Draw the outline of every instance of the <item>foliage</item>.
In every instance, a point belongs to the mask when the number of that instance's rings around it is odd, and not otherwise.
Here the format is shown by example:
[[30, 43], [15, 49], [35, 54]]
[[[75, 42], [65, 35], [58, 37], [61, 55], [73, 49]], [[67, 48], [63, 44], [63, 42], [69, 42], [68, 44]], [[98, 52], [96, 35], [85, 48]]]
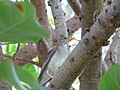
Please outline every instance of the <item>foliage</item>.
[[[39, 87], [40, 89], [39, 85], [33, 76], [27, 71], [18, 66], [13, 64], [10, 60], [3, 60], [5, 61], [1, 63], [0, 66], [0, 78], [1, 76], [3, 80], [7, 81], [12, 84], [15, 85], [16, 88], [24, 90], [27, 90], [27, 88]], [[26, 87], [23, 86], [21, 82], [21, 81], [25, 83], [26, 85]]]
[[31, 73], [34, 77], [37, 81], [38, 75], [38, 74], [36, 70], [35, 69], [34, 65], [32, 64], [25, 64], [27, 65], [23, 66], [23, 69], [25, 69]]
[[119, 77], [120, 73], [120, 63], [113, 65], [102, 78], [99, 83], [99, 90], [120, 90], [120, 75]]
[[5, 44], [7, 45], [2, 45], [3, 54], [4, 53], [11, 54], [15, 53], [16, 45], [17, 44]]
[[[16, 43], [11, 43], [13, 44], [9, 43], [4, 43], [4, 45], [2, 45], [2, 49], [3, 53], [13, 55], [15, 52], [17, 45]], [[20, 43], [20, 48], [22, 48], [26, 46], [26, 44], [24, 43]]]
[[[38, 23], [36, 20], [36, 11], [34, 6], [27, 0], [19, 2], [12, 2], [8, 0], [0, 0], [0, 42], [9, 42], [9, 43], [3, 46], [3, 51], [7, 51], [5, 53], [9, 54], [13, 54], [15, 51], [16, 47], [16, 43], [27, 42], [36, 42], [42, 38], [43, 37], [48, 37], [48, 34], [44, 28], [40, 25]], [[24, 90], [32, 89], [37, 90], [47, 90], [47, 89], [40, 86], [35, 78], [37, 78], [37, 72], [35, 72], [35, 70], [34, 66], [29, 64], [25, 66], [22, 68], [18, 66], [13, 64], [12, 61], [8, 60], [4, 60], [0, 65], [0, 78], [4, 80], [12, 85], [14, 85], [17, 89]], [[21, 47], [24, 47], [24, 44], [22, 43]], [[10, 43], [14, 43], [15, 44], [10, 44]]]
[[47, 34], [45, 29], [39, 25], [37, 21], [36, 22], [36, 17], [35, 15], [36, 11], [34, 6], [28, 1], [26, 0], [23, 2], [16, 2], [16, 4], [12, 2], [11, 2], [8, 0], [0, 0], [0, 41], [3, 42], [36, 42], [41, 39], [44, 35], [44, 37], [48, 37], [48, 34]]

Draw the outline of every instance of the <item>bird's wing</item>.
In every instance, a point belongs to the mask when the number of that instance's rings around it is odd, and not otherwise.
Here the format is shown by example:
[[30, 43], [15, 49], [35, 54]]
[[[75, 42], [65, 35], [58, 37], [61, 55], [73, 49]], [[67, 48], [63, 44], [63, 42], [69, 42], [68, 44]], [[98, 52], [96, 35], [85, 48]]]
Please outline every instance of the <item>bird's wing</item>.
[[[43, 78], [43, 75], [46, 70], [49, 63], [51, 59], [55, 53], [57, 48], [56, 47], [51, 50], [50, 51], [48, 54], [47, 58], [44, 64], [42, 65], [41, 72], [38, 78], [38, 82], [40, 83], [42, 78]], [[47, 74], [47, 73], [46, 72], [46, 74]]]

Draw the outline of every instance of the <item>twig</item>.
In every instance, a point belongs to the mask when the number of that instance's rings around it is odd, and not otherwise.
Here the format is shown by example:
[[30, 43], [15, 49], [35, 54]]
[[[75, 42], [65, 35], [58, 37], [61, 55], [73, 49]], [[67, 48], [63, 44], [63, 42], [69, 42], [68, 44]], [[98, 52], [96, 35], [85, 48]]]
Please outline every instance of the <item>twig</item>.
[[112, 52], [110, 50], [110, 58], [109, 59], [113, 66], [115, 63], [116, 62], [112, 60]]
[[16, 60], [16, 57], [20, 47], [20, 43], [19, 42], [16, 50], [14, 55], [13, 53], [13, 60]]
[[[19, 57], [16, 57], [16, 60], [25, 61], [26, 61], [37, 66], [40, 66], [38, 62], [31, 61], [28, 59], [23, 59]], [[8, 55], [9, 54], [4, 54], [0, 53], [1, 56], [4, 57], [8, 58], [13, 59], [14, 56]]]

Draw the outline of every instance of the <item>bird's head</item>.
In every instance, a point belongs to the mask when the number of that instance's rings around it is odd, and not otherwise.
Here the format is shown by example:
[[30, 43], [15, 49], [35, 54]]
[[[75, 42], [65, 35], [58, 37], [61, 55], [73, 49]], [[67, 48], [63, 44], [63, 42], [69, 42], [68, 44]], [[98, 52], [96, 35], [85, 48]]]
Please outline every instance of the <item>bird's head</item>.
[[58, 39], [57, 44], [60, 45], [64, 45], [73, 40], [77, 40], [73, 37], [65, 37]]

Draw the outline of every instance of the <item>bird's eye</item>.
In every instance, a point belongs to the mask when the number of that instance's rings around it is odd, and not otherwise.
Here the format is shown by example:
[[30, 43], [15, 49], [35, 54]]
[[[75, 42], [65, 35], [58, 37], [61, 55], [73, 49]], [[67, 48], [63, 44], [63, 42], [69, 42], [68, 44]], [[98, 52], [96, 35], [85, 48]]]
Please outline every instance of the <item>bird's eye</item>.
[[69, 45], [69, 49], [71, 46], [72, 45]]
[[67, 37], [64, 37], [64, 39], [67, 39]]

